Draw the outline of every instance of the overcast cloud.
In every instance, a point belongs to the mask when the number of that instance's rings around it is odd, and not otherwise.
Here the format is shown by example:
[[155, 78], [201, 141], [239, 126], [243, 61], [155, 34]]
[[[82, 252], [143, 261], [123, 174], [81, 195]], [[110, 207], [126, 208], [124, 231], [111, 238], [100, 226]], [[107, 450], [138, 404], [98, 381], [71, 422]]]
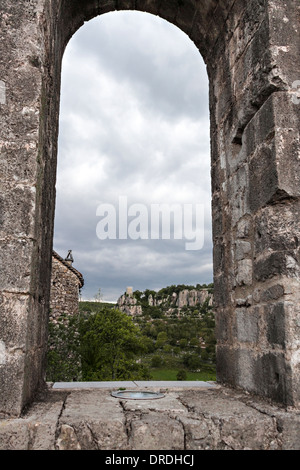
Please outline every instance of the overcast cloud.
[[[76, 268], [83, 274], [85, 281], [82, 297], [90, 300], [101, 287], [103, 300], [114, 301], [131, 285], [135, 290], [158, 289], [173, 284], [192, 284], [212, 282], [212, 257], [208, 85], [206, 70], [199, 52], [187, 36], [173, 25], [152, 15], [136, 12], [115, 12], [100, 16], [85, 24], [70, 41], [64, 55], [62, 81], [54, 248], [62, 257], [72, 248]], [[98, 240], [96, 230], [100, 217], [96, 215], [97, 208], [104, 203], [113, 205], [118, 212], [119, 197], [127, 198], [129, 207], [133, 204], [143, 204], [150, 211], [151, 204], [204, 204], [204, 246], [199, 251], [186, 251], [186, 240], [163, 239], [127, 240], [112, 239]]]

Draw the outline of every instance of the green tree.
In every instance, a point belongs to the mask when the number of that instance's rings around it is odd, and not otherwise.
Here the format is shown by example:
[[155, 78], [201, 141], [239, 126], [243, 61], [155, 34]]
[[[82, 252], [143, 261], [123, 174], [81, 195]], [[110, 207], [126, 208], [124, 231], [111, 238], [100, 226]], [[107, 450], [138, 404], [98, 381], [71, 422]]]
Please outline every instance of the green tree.
[[143, 343], [145, 351], [145, 353], [153, 353], [155, 350], [155, 344], [153, 340], [153, 339], [150, 338], [144, 335], [143, 335], [141, 339]]
[[200, 358], [196, 355], [192, 354], [187, 354], [184, 358], [183, 362], [186, 367], [190, 370], [196, 370], [200, 368], [201, 366], [201, 362]]
[[157, 355], [153, 355], [155, 356], [152, 356], [151, 361], [151, 367], [158, 368], [156, 367], [161, 367], [163, 363], [163, 361], [161, 357], [162, 356]]
[[158, 349], [161, 348], [167, 343], [168, 339], [167, 333], [164, 331], [162, 331], [158, 333], [157, 337], [156, 346]]
[[144, 352], [144, 348], [140, 329], [134, 324], [131, 317], [116, 309], [104, 308], [102, 312], [89, 316], [87, 320], [81, 324], [81, 351], [83, 375], [84, 380], [127, 380], [147, 377], [147, 372], [145, 368], [137, 362], [138, 357]]
[[178, 381], [182, 381], [186, 380], [187, 376], [187, 374], [185, 370], [184, 369], [180, 369], [177, 374], [177, 376], [176, 376]]
[[53, 322], [49, 322], [48, 341], [47, 360], [46, 379], [51, 382], [81, 380], [80, 340], [79, 331], [79, 315], [68, 316], [66, 315], [62, 315]]

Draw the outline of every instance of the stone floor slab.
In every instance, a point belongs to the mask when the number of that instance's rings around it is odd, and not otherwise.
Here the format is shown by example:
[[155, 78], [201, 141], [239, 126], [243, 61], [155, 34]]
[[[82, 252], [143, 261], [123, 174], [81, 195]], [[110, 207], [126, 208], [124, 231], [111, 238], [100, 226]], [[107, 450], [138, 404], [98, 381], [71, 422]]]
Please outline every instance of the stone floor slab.
[[211, 382], [197, 381], [135, 381], [134, 383], [139, 387], [143, 387], [147, 388], [150, 387], [171, 388], [175, 387], [176, 388], [209, 388], [213, 388], [217, 386], [213, 383]]
[[132, 381], [123, 381], [101, 382], [96, 381], [94, 382], [55, 382], [51, 388], [59, 390], [63, 389], [68, 390], [80, 389], [111, 388], [117, 389], [120, 388], [135, 388], [138, 386]]
[[[116, 389], [116, 381], [112, 386], [80, 389], [72, 388], [50, 388], [17, 419], [0, 419], [0, 450], [93, 450], [116, 451], [183, 450], [300, 450], [300, 409], [287, 409], [246, 393], [221, 386], [187, 388], [169, 387], [150, 387], [148, 382], [147, 390], [164, 390], [164, 397], [154, 400], [133, 400], [113, 397], [111, 393]], [[137, 384], [135, 390], [139, 389]]]
[[83, 389], [106, 388], [112, 388], [116, 389], [123, 388], [127, 388], [127, 389], [139, 387], [150, 388], [148, 387], [167, 388], [211, 388], [216, 386], [213, 382], [195, 381], [105, 381], [101, 382], [95, 381], [93, 382], [55, 382], [52, 387], [52, 388], [57, 390], [62, 389]]

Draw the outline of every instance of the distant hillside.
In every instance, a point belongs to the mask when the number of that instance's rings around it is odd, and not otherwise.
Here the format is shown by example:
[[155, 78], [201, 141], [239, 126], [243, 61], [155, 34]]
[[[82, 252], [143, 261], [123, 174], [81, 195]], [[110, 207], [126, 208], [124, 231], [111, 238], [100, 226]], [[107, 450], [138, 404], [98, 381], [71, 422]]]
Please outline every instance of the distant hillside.
[[103, 308], [107, 307], [108, 308], [114, 308], [115, 306], [114, 304], [97, 301], [79, 301], [79, 310], [80, 312], [89, 313], [97, 313], [103, 310]]
[[162, 289], [157, 292], [152, 290], [146, 289], [144, 292], [138, 291], [131, 292], [130, 288], [117, 300], [117, 305], [120, 310], [131, 316], [138, 316], [149, 313], [153, 317], [162, 315], [171, 316], [180, 316], [185, 312], [191, 311], [195, 313], [204, 305], [212, 306], [213, 302], [213, 284], [208, 285], [198, 285], [196, 286], [174, 285]]

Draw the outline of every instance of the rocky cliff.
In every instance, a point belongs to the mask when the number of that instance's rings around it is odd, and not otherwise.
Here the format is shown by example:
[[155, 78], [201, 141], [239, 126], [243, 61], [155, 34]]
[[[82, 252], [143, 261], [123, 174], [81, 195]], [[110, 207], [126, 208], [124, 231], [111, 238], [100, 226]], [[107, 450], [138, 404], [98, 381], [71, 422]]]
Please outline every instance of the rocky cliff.
[[143, 314], [143, 309], [148, 306], [151, 307], [158, 307], [164, 314], [169, 315], [176, 314], [180, 315], [181, 311], [184, 307], [189, 308], [201, 307], [206, 302], [211, 307], [213, 303], [213, 298], [212, 289], [207, 289], [203, 288], [187, 289], [178, 290], [170, 293], [165, 293], [171, 289], [167, 288], [159, 292], [149, 291], [142, 293], [138, 291], [134, 292], [129, 290], [119, 297], [117, 304], [118, 308], [129, 315], [135, 316]]
[[138, 299], [133, 296], [133, 294], [127, 294], [125, 293], [118, 299], [117, 304], [118, 308], [122, 311], [129, 315], [135, 316], [140, 315], [142, 315], [142, 306], [138, 303]]

